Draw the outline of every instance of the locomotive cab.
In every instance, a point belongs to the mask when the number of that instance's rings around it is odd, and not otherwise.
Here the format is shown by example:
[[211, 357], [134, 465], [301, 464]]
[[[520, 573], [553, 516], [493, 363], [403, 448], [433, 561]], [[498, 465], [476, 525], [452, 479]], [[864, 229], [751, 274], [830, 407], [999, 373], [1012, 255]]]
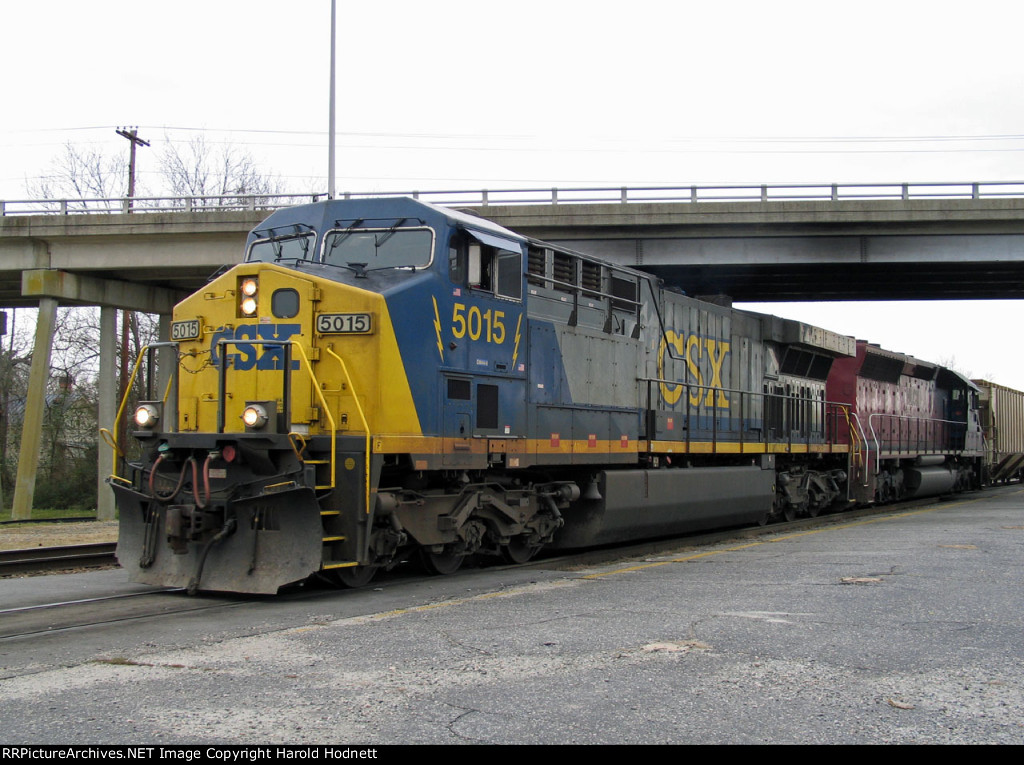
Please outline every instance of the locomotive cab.
[[[309, 205], [277, 212], [249, 236], [245, 260], [175, 307], [172, 332], [177, 360], [165, 398], [139, 406], [141, 458], [111, 480], [121, 511], [120, 559], [136, 581], [171, 586], [268, 593], [316, 572], [348, 584], [361, 584], [379, 567], [397, 564], [413, 545], [425, 549], [428, 563], [442, 568], [463, 557], [467, 544], [530, 550], [530, 542], [513, 537], [548, 538], [555, 520], [529, 525], [535, 515], [551, 515], [550, 503], [503, 486], [488, 490], [503, 509], [485, 526], [457, 530], [437, 518], [451, 511], [462, 490], [453, 470], [517, 458], [508, 442], [523, 438], [524, 367], [521, 344], [524, 240], [488, 222], [403, 199]], [[424, 471], [444, 471], [441, 484], [415, 478]], [[414, 493], [429, 482], [430, 496]]]

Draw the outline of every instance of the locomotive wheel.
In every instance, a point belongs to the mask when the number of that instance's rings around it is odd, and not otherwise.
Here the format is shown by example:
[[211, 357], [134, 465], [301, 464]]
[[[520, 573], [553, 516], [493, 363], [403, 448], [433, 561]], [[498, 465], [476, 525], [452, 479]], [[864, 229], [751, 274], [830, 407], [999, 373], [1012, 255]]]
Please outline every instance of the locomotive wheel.
[[797, 509], [792, 503], [787, 503], [783, 509], [783, 516], [787, 522], [791, 522], [795, 520], [797, 516]]
[[511, 538], [508, 545], [502, 546], [501, 550], [502, 556], [507, 562], [517, 564], [525, 563], [532, 559], [541, 549], [542, 545], [530, 545], [526, 535], [523, 535]]
[[826, 498], [823, 493], [817, 490], [811, 490], [809, 498], [809, 506], [807, 510], [808, 514], [811, 518], [815, 518], [828, 509], [829, 503], [822, 501]]
[[377, 567], [369, 566], [353, 566], [355, 567], [339, 568], [331, 571], [332, 577], [341, 585], [348, 588], [359, 588], [368, 584], [373, 578], [377, 572]]
[[466, 555], [453, 551], [447, 545], [441, 553], [434, 553], [427, 547], [419, 547], [419, 558], [427, 573], [434, 575], [450, 575], [459, 569]]

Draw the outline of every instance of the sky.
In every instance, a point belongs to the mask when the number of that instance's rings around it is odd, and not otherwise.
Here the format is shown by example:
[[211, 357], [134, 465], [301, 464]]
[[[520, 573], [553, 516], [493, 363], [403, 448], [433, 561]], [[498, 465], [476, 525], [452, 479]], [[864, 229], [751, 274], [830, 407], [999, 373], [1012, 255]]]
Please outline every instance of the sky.
[[[338, 0], [337, 111], [337, 190], [386, 191], [702, 184], [1024, 181], [1024, 73], [1019, 54], [1024, 3], [997, 1], [730, 2], [634, 0], [630, 4], [525, 0], [509, 3], [452, 0], [357, 2]], [[0, 65], [6, 73], [0, 121], [0, 199], [23, 200], [67, 145], [125, 155], [128, 143], [114, 133], [117, 126], [136, 126], [152, 146], [139, 149], [139, 186], [158, 188], [160, 152], [201, 135], [213, 146], [228, 146], [250, 153], [261, 169], [294, 192], [326, 191], [330, 0], [178, 0], [174, 3], [49, 0], [44, 3], [4, 3]], [[950, 362], [966, 373], [1024, 390], [1024, 357], [1007, 337], [1021, 322], [1019, 301], [969, 301], [956, 303], [774, 304], [753, 307], [857, 336], [929, 361]]]

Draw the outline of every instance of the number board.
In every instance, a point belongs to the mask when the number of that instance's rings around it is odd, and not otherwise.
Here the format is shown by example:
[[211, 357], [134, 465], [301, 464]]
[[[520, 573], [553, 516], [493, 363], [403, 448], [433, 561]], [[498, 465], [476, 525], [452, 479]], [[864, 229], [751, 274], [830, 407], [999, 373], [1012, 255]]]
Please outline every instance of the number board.
[[199, 319], [191, 319], [193, 320], [177, 321], [171, 323], [171, 341], [177, 341], [191, 340], [200, 338], [200, 325], [201, 323]]
[[353, 313], [351, 314], [318, 314], [316, 320], [316, 327], [318, 334], [366, 334], [372, 332], [371, 313]]

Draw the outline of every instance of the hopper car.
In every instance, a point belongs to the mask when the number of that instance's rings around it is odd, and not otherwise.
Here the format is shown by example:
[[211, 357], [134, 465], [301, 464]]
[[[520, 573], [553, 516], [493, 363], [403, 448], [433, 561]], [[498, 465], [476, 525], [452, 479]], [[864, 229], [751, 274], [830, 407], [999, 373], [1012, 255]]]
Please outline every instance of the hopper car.
[[980, 416], [985, 439], [984, 482], [989, 483], [1004, 483], [1012, 480], [1019, 481], [1024, 475], [1024, 393], [983, 379], [973, 380], [980, 392]]

